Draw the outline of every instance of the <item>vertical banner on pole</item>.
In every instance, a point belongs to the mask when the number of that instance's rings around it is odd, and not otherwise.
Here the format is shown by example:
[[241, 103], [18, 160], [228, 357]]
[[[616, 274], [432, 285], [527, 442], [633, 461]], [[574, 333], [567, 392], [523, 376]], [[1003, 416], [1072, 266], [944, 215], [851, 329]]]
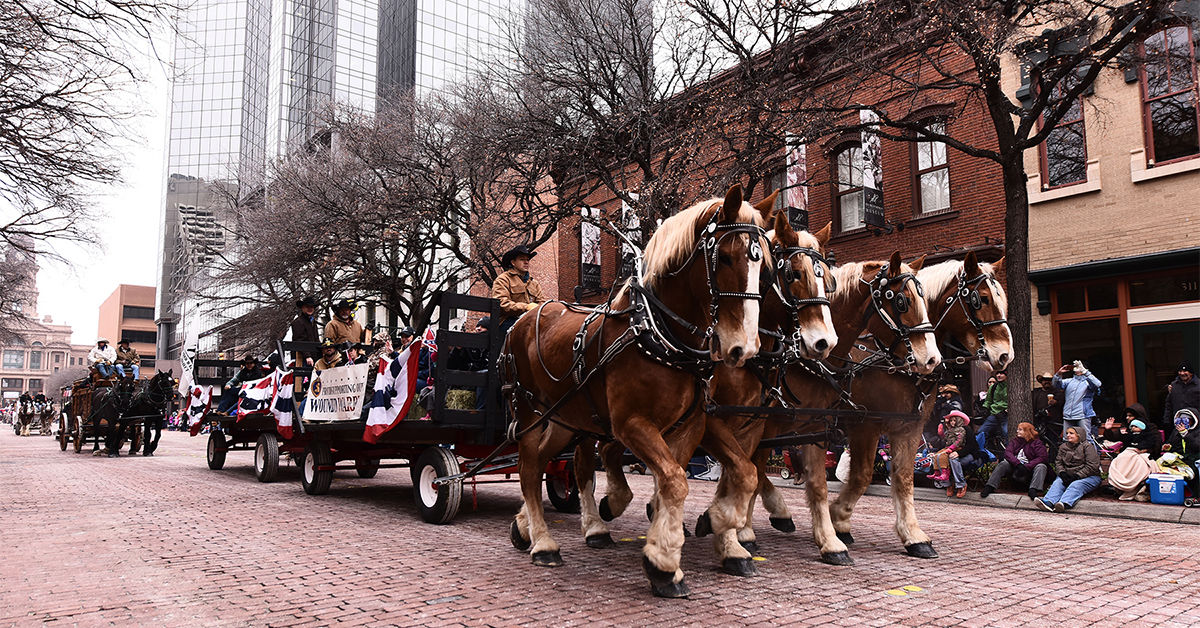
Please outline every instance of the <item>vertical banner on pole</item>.
[[601, 289], [601, 230], [599, 226], [588, 220], [599, 218], [599, 210], [595, 208], [583, 207], [581, 211], [580, 238], [580, 285], [585, 290], [597, 291]]
[[878, 133], [874, 130], [879, 121], [878, 115], [869, 110], [860, 110], [860, 122], [865, 126], [862, 132], [863, 212], [863, 222], [868, 226], [880, 228], [885, 227], [882, 184], [881, 148]]
[[785, 178], [785, 204], [787, 208], [789, 222], [795, 230], [805, 230], [809, 228], [806, 146], [798, 136], [788, 134], [785, 144], [788, 148]]
[[[641, 220], [632, 206], [623, 200], [621, 209], [620, 228], [631, 241], [641, 243]], [[620, 278], [628, 277], [634, 275], [634, 264], [637, 253], [629, 244], [622, 242], [621, 247], [622, 254], [620, 270]], [[636, 194], [631, 192], [630, 197], [635, 200], [640, 197]]]

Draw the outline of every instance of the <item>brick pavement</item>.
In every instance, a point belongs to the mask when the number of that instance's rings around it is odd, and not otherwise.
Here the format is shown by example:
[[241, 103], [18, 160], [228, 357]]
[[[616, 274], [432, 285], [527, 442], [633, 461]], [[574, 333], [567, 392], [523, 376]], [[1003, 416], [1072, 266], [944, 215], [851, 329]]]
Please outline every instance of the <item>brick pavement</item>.
[[[891, 501], [866, 496], [856, 516], [855, 566], [836, 568], [819, 563], [804, 520], [795, 536], [776, 532], [756, 513], [763, 560], [758, 578], [738, 579], [719, 573], [707, 539], [688, 539], [684, 565], [694, 597], [674, 602], [652, 598], [640, 572], [638, 536], [646, 531], [642, 508], [651, 488], [650, 477], [633, 476], [636, 501], [613, 526], [614, 538], [630, 539], [609, 550], [588, 550], [578, 534], [578, 515], [549, 514], [567, 566], [557, 569], [537, 569], [508, 543], [508, 524], [520, 501], [515, 484], [479, 486], [477, 510], [468, 505], [451, 526], [424, 525], [415, 513], [406, 469], [384, 469], [374, 481], [339, 472], [329, 496], [309, 497], [302, 492], [295, 467], [281, 469], [281, 482], [265, 486], [254, 480], [249, 452], [231, 452], [225, 471], [210, 472], [204, 464], [204, 439], [166, 432], [157, 457], [108, 459], [61, 452], [48, 437], [19, 438], [0, 429], [0, 526], [8, 540], [0, 551], [0, 625], [232, 626], [237, 625], [552, 625], [605, 624], [760, 625], [787, 622], [808, 625], [1057, 625], [1200, 624], [1200, 527], [921, 502], [917, 510], [943, 558], [927, 562], [904, 555], [891, 529]], [[711, 496], [713, 484], [694, 481], [686, 519], [693, 521]], [[798, 519], [806, 514], [801, 491], [784, 493]], [[907, 585], [922, 589], [901, 597], [885, 593]]]

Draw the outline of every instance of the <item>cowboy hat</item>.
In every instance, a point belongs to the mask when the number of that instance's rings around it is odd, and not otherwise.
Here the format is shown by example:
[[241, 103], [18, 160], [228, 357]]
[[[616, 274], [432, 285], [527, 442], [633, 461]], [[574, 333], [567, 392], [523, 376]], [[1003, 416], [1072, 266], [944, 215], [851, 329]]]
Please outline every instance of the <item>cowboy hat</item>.
[[306, 296], [296, 302], [297, 308], [306, 306], [317, 307], [320, 305], [315, 298], [311, 296]]
[[107, 343], [106, 344], [110, 342], [107, 338], [103, 337], [99, 337], [96, 341], [96, 344], [105, 343]]
[[118, 342], [118, 344], [129, 344], [132, 342], [127, 338], [121, 338]]
[[356, 303], [351, 299], [345, 298], [335, 302], [332, 306], [333, 311], [337, 311], [343, 309], [354, 309]]
[[506, 269], [510, 268], [513, 260], [520, 255], [524, 255], [531, 259], [536, 256], [536, 253], [526, 245], [520, 245], [511, 249], [502, 256], [501, 261], [502, 266]]
[[1048, 381], [1053, 379], [1053, 374], [1049, 372], [1045, 372], [1035, 377], [1038, 382]]
[[946, 384], [941, 386], [938, 390], [938, 394], [943, 394], [948, 392], [955, 394], [960, 394], [960, 391], [956, 385], [952, 384]]

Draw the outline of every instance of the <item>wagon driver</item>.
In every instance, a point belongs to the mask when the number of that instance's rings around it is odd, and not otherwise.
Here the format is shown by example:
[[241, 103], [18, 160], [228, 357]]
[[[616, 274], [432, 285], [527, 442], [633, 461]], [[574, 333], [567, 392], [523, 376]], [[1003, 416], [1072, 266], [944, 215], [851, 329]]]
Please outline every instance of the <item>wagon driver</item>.
[[127, 370], [132, 370], [133, 378], [140, 379], [140, 364], [141, 358], [136, 349], [132, 348], [128, 338], [122, 338], [118, 344], [115, 366], [117, 373], [123, 378], [126, 376]]
[[109, 342], [107, 338], [102, 337], [97, 339], [96, 344], [88, 353], [87, 358], [89, 366], [95, 369], [103, 378], [108, 379], [113, 377], [115, 371], [113, 365], [116, 361], [117, 357], [116, 350], [109, 346]]
[[500, 314], [499, 331], [503, 336], [520, 316], [527, 311], [534, 309], [544, 300], [540, 286], [531, 276], [529, 272], [530, 260], [537, 254], [525, 245], [520, 245], [506, 252], [501, 259], [501, 264], [507, 270], [498, 276], [492, 286], [491, 296], [500, 302]]

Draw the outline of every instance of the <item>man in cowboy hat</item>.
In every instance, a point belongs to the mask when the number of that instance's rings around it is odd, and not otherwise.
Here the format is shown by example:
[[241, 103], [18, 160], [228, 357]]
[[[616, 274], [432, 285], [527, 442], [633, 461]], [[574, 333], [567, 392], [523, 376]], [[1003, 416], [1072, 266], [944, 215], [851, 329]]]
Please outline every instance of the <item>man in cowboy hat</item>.
[[87, 357], [88, 365], [96, 370], [102, 377], [107, 379], [113, 377], [115, 371], [113, 364], [116, 360], [116, 350], [109, 346], [108, 338], [101, 337], [96, 340], [96, 346], [91, 349]]
[[325, 339], [336, 344], [344, 342], [357, 343], [364, 342], [364, 327], [354, 319], [353, 314], [355, 303], [349, 299], [342, 299], [334, 304], [332, 308], [334, 316], [324, 328]]
[[1169, 433], [1174, 427], [1173, 423], [1176, 412], [1188, 408], [1200, 408], [1200, 383], [1195, 379], [1193, 366], [1189, 360], [1183, 360], [1177, 370], [1177, 376], [1168, 387], [1161, 427]]
[[130, 340], [127, 338], [123, 338], [119, 341], [116, 353], [115, 369], [123, 379], [126, 375], [127, 369], [131, 370], [134, 379], [140, 379], [140, 356], [136, 350], [130, 346]]
[[314, 370], [319, 371], [344, 365], [345, 360], [337, 344], [327, 338], [321, 345], [322, 356], [314, 365]]
[[498, 276], [492, 286], [491, 297], [500, 301], [500, 312], [499, 331], [504, 335], [519, 316], [525, 312], [533, 309], [544, 300], [540, 287], [529, 273], [530, 260], [536, 255], [528, 246], [520, 245], [506, 252], [501, 260], [505, 272]]
[[224, 385], [220, 403], [218, 407], [218, 412], [227, 413], [233, 410], [236, 406], [242, 384], [263, 378], [258, 359], [252, 355], [248, 355], [243, 358], [239, 371]]
[[1054, 428], [1055, 432], [1043, 431], [1045, 435], [1062, 433], [1062, 390], [1054, 386], [1054, 374], [1050, 372], [1045, 372], [1035, 377], [1039, 386], [1032, 391], [1034, 417], [1039, 420], [1046, 426]]
[[[307, 296], [295, 302], [299, 312], [291, 324], [291, 340], [295, 342], [306, 342], [319, 343], [321, 339], [319, 328], [316, 321], [315, 314], [318, 304], [315, 298], [311, 296]], [[294, 351], [297, 366], [305, 364], [311, 365], [313, 357], [306, 352]]]

